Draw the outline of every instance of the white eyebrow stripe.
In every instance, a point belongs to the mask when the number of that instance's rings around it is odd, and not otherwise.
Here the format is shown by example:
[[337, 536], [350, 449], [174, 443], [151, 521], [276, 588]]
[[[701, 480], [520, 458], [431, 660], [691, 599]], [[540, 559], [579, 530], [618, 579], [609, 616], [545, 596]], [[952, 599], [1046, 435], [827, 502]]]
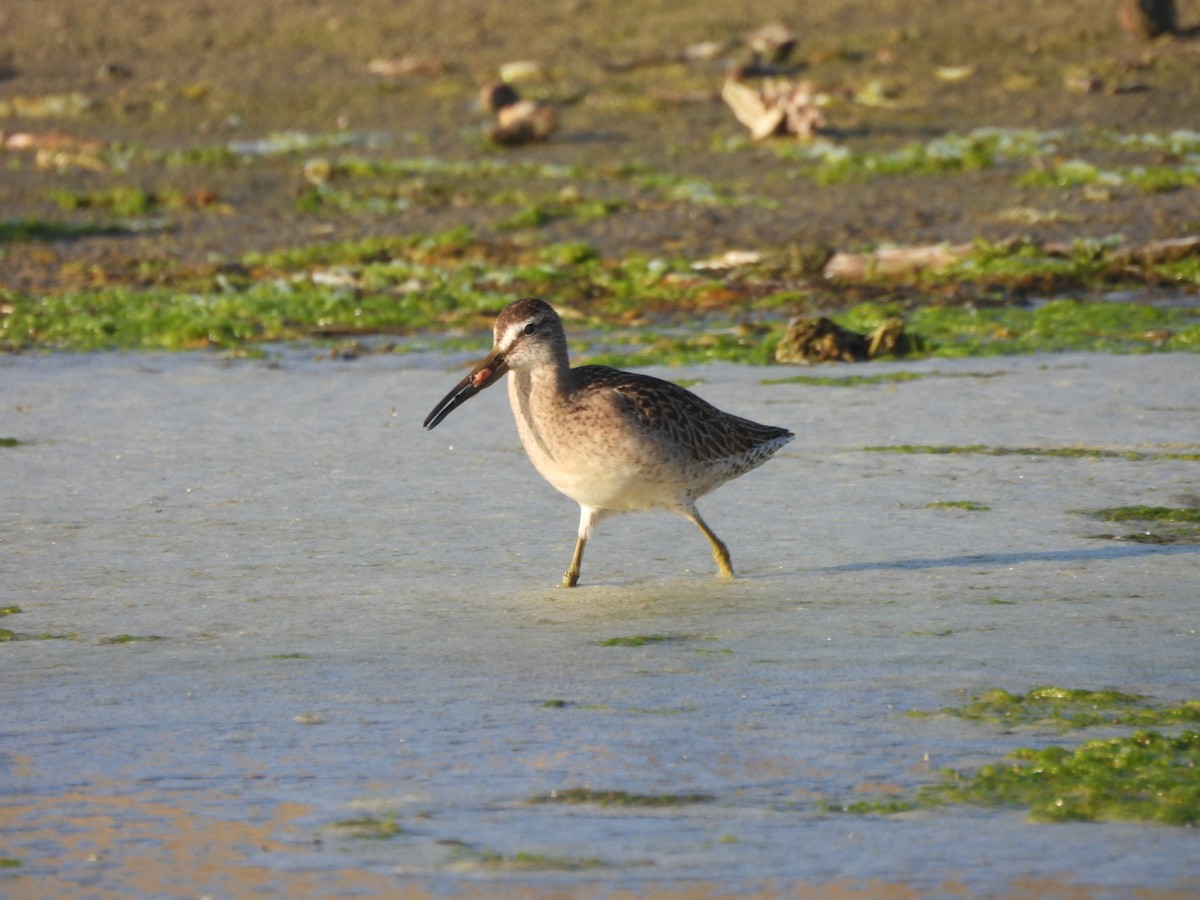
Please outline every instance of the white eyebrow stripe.
[[509, 325], [497, 343], [497, 347], [502, 351], [506, 351], [511, 348], [523, 331], [530, 320], [526, 320], [519, 322], [515, 322]]

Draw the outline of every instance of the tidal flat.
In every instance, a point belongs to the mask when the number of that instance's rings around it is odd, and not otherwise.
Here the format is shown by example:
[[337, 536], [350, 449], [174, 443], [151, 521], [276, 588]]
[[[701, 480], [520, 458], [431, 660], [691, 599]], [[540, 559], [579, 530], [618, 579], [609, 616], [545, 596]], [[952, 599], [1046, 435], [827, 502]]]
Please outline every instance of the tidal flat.
[[[478, 397], [472, 416], [432, 435], [419, 427], [427, 408], [455, 378], [466, 355], [423, 352], [331, 359], [297, 349], [266, 361], [197, 354], [37, 354], [4, 359], [0, 432], [20, 439], [3, 452], [5, 629], [15, 637], [0, 645], [6, 712], [0, 739], [8, 786], [0, 802], [4, 890], [15, 896], [97, 890], [152, 897], [179, 883], [236, 894], [252, 883], [280, 892], [548, 893], [873, 891], [1013, 896], [1185, 896], [1200, 877], [1193, 848], [1197, 787], [1188, 756], [1196, 701], [1195, 542], [1145, 543], [1104, 534], [1097, 510], [1193, 509], [1200, 415], [1190, 354], [1066, 354], [870, 363], [877, 372], [925, 375], [835, 389], [823, 384], [763, 384], [777, 369], [718, 364], [662, 369], [719, 405], [797, 430], [795, 446], [700, 503], [730, 547], [738, 579], [717, 581], [705, 542], [683, 519], [649, 512], [606, 520], [593, 539], [586, 578], [575, 590], [556, 587], [573, 543], [576, 508], [543, 484], [523, 457], [502, 392]], [[1051, 764], [1072, 805], [1028, 791], [1029, 766]], [[971, 453], [877, 452], [923, 445], [977, 448]], [[982, 453], [980, 447], [1084, 451]]]
[[[1198, 429], [1200, 101], [1195, 22], [1151, 41], [1121, 31], [1112, 2], [1073, 0], [1012, 11], [992, 3], [683, 4], [439, 4], [139, 3], [45, 1], [0, 10], [9, 48], [0, 58], [0, 598], [0, 893], [16, 897], [213, 895], [772, 896], [1186, 897], [1196, 894], [1196, 596]], [[572, 545], [576, 509], [539, 480], [523, 456], [501, 391], [476, 399], [472, 416], [425, 434], [420, 419], [486, 345], [495, 312], [523, 295], [543, 296], [564, 314], [575, 360], [635, 367], [684, 384], [720, 406], [797, 432], [784, 454], [700, 504], [731, 550], [738, 580], [716, 582], [704, 544], [687, 523], [652, 513], [613, 519], [598, 529], [580, 588], [555, 588]], [[821, 133], [754, 141], [720, 98], [728, 71], [747, 66], [751, 31], [774, 20], [794, 30], [797, 45], [768, 74], [810, 84]], [[823, 317], [858, 333], [901, 322], [908, 356], [802, 369], [771, 364], [792, 316]], [[502, 76], [560, 118], [550, 140], [513, 147], [492, 143], [480, 89]]]

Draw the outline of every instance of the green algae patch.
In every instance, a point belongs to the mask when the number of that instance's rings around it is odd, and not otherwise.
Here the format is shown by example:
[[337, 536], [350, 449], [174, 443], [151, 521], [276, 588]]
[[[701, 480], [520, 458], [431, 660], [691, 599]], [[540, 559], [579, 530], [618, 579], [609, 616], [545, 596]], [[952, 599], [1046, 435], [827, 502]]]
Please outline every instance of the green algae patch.
[[603, 861], [597, 858], [576, 858], [521, 851], [511, 854], [503, 854], [492, 851], [485, 851], [477, 860], [483, 867], [534, 871], [576, 871], [584, 869], [600, 868], [606, 865]]
[[1200, 723], [1200, 701], [1186, 701], [1173, 707], [1150, 704], [1144, 696], [1111, 690], [1086, 690], [1047, 686], [1034, 688], [1023, 694], [1014, 694], [1002, 689], [994, 689], [984, 692], [962, 706], [943, 708], [940, 713], [977, 722], [1008, 727], [1016, 726], [1051, 727], [1061, 731], [1098, 726], [1160, 727], [1173, 724]]
[[[1106, 264], [1071, 263], [1058, 259], [978, 251], [955, 265], [921, 276], [925, 286], [969, 284], [986, 285], [1013, 292], [1009, 301], [987, 305], [939, 302], [918, 304], [861, 303], [830, 316], [836, 325], [857, 333], [869, 333], [890, 318], [900, 317], [911, 347], [909, 355], [939, 358], [984, 357], [1067, 351], [1126, 353], [1200, 350], [1200, 314], [1192, 305], [1156, 306], [1143, 303], [1059, 298], [1028, 305], [1020, 302], [1021, 293], [1053, 291], [1058, 283], [1094, 284], [1103, 278]], [[853, 386], [930, 377], [933, 373], [889, 373], [846, 377], [798, 376], [795, 382], [829, 386]], [[1185, 263], [1200, 272], [1192, 258], [1171, 263], [1172, 274], [1160, 273], [1154, 277], [1186, 283]], [[895, 284], [896, 276], [887, 276], [885, 284]]]
[[629, 349], [617, 351], [590, 352], [586, 354], [588, 363], [623, 368], [636, 368], [652, 366], [677, 366], [721, 361], [764, 366], [774, 363], [775, 349], [782, 335], [782, 330], [766, 329], [758, 334], [707, 332], [684, 336], [660, 334], [653, 331], [628, 337]]
[[824, 812], [841, 813], [846, 813], [858, 815], [895, 815], [920, 809], [922, 804], [912, 800], [892, 799], [867, 800], [842, 803], [828, 802], [821, 805]]
[[[854, 184], [878, 178], [923, 177], [960, 174], [980, 171], [1019, 161], [1037, 159], [1047, 154], [1053, 155], [1066, 136], [1061, 130], [1051, 130], [981, 127], [964, 134], [948, 133], [926, 141], [913, 141], [897, 149], [882, 151], [854, 151], [845, 145], [823, 138], [808, 142], [775, 143], [768, 148], [780, 159], [797, 166], [797, 174], [812, 179], [820, 185]], [[743, 151], [755, 145], [741, 136], [725, 144], [726, 151]]]
[[1131, 461], [1174, 460], [1200, 461], [1200, 453], [1161, 452], [1141, 451], [1088, 447], [997, 447], [986, 445], [922, 445], [904, 444], [869, 446], [862, 448], [865, 452], [944, 455], [971, 454], [998, 456], [1022, 456], [1079, 459], [1119, 459]]
[[[634, 256], [619, 260], [600, 260], [591, 248], [576, 242], [532, 248], [477, 238], [470, 228], [436, 233], [314, 245], [266, 253], [249, 253], [236, 263], [186, 273], [169, 268], [137, 273], [138, 285], [111, 284], [59, 294], [0, 293], [0, 350], [50, 349], [67, 351], [237, 349], [265, 343], [375, 335], [409, 335], [444, 348], [483, 341], [497, 311], [519, 296], [583, 297], [579, 307], [567, 310], [574, 331], [611, 332], [617, 322], [644, 324], [643, 317], [682, 322], [737, 295], [719, 281], [694, 277], [686, 260], [657, 260]], [[624, 338], [633, 346], [622, 357], [647, 363], [728, 359], [768, 362], [773, 354], [772, 329], [764, 326], [756, 330], [666, 337], [639, 327]]]
[[825, 376], [800, 375], [781, 378], [763, 379], [761, 383], [765, 385], [796, 384], [835, 387], [854, 387], [868, 385], [893, 384], [919, 380], [930, 377], [933, 373], [891, 372], [869, 375]]
[[1127, 506], [1092, 510], [1087, 514], [1104, 522], [1136, 524], [1141, 527], [1136, 531], [1125, 534], [1102, 534], [1095, 537], [1151, 544], [1191, 544], [1200, 543], [1200, 507], [1177, 508], [1153, 506]]
[[23, 442], [16, 438], [10, 437], [0, 437], [0, 448], [11, 448], [20, 446]]
[[141, 635], [121, 634], [116, 636], [106, 637], [99, 640], [99, 644], [114, 645], [136, 643], [159, 641], [167, 639], [157, 635]]
[[599, 641], [599, 646], [606, 647], [622, 646], [627, 647], [638, 647], [650, 644], [679, 640], [680, 638], [667, 635], [656, 634], [654, 635], [636, 635], [615, 637]]
[[1027, 808], [1035, 821], [1146, 821], [1179, 826], [1200, 825], [1200, 734], [1191, 730], [1173, 737], [1153, 731], [1139, 731], [1129, 736], [1090, 741], [1075, 749], [1054, 746], [1043, 749], [1017, 749], [1000, 762], [966, 773], [950, 770], [943, 773], [943, 783], [923, 790], [920, 798], [931, 803], [964, 803], [991, 806]]
[[384, 840], [398, 836], [403, 832], [394, 815], [388, 815], [380, 817], [370, 816], [337, 821], [328, 826], [332, 830], [347, 837], [359, 839], [374, 840]]
[[1176, 508], [1141, 505], [1094, 510], [1092, 514], [1104, 521], [1116, 522], [1137, 521], [1162, 521], [1176, 523], [1200, 523], [1200, 508], [1194, 507]]
[[62, 190], [53, 191], [49, 198], [61, 209], [69, 212], [81, 210], [101, 210], [123, 218], [130, 218], [159, 213], [165, 210], [178, 210], [191, 205], [188, 197], [183, 191], [169, 188], [158, 191], [150, 191], [128, 186], [117, 186], [107, 189], [85, 192]]
[[[1195, 309], [1183, 307], [1159, 307], [1127, 302], [1056, 299], [1033, 307], [1001, 306], [980, 309], [964, 306], [923, 306], [910, 311], [904, 318], [905, 330], [917, 336], [935, 357], [966, 357], [1073, 351], [1094, 351], [1126, 353], [1172, 350], [1200, 350], [1200, 317]], [[946, 274], [948, 281], [971, 280], [970, 270]], [[994, 275], [982, 280], [999, 281]]]
[[26, 633], [0, 628], [0, 643], [6, 643], [24, 641], [65, 640], [74, 640], [77, 636], [73, 633], [60, 634], [42, 633]]
[[[1065, 731], [1100, 726], [1138, 728], [1131, 734], [1088, 741], [1073, 747], [1016, 748], [997, 762], [969, 770], [943, 769], [936, 782], [904, 795], [823, 804], [824, 811], [888, 816], [913, 810], [931, 810], [951, 803], [1026, 810], [1034, 821], [1139, 821], [1193, 827], [1200, 824], [1200, 732], [1188, 729], [1174, 735], [1150, 729], [1200, 723], [1200, 700], [1188, 700], [1174, 705], [1154, 704], [1142, 695], [1110, 690], [1087, 690], [1042, 685], [1020, 695], [999, 688], [983, 692], [961, 707], [943, 709], [939, 713], [993, 726]], [[931, 713], [913, 712], [912, 716], [923, 717]]]
[[[870, 332], [888, 318], [899, 316], [917, 354], [939, 358], [983, 357], [1066, 351], [1128, 353], [1200, 350], [1200, 314], [1193, 306], [1156, 306], [1131, 302], [1059, 298], [1028, 305], [1018, 302], [1022, 291], [1053, 291], [1058, 283], [1095, 284], [1105, 272], [1099, 262], [1086, 271], [1062, 260], [982, 253], [923, 276], [920, 282], [930, 288], [937, 285], [982, 284], [1014, 292], [1010, 301], [986, 306], [957, 303], [929, 303], [907, 307], [896, 303], [861, 303], [831, 317], [837, 325], [859, 333]], [[889, 276], [885, 283], [895, 284], [896, 276]]]
[[462, 845], [455, 848], [451, 861], [453, 868], [476, 868], [485, 870], [518, 871], [532, 872], [537, 871], [558, 872], [577, 871], [601, 868], [610, 865], [599, 858], [591, 857], [584, 858], [552, 855], [529, 851], [519, 851], [512, 853], [503, 853], [492, 850], [479, 850]]
[[32, 218], [28, 218], [17, 221], [0, 221], [0, 244], [6, 243], [34, 242], [47, 243], [96, 236], [113, 236], [132, 233], [132, 229], [125, 226], [108, 224], [98, 225], [83, 225], [71, 223], [55, 222]]
[[975, 501], [963, 500], [957, 501], [934, 501], [926, 504], [926, 508], [931, 509], [955, 509], [974, 512], [979, 511], [988, 511], [992, 508], [985, 504]]
[[624, 201], [613, 199], [601, 199], [589, 200], [577, 197], [570, 198], [557, 197], [536, 201], [523, 207], [496, 224], [497, 228], [503, 230], [514, 230], [538, 228], [555, 221], [571, 221], [579, 223], [586, 223], [602, 219], [619, 211], [625, 206]]
[[1108, 168], [1078, 158], [1059, 161], [1047, 167], [1036, 168], [1018, 177], [1015, 184], [1019, 187], [1055, 188], [1073, 188], [1098, 186], [1104, 188], [1118, 188], [1127, 185], [1146, 194], [1164, 193], [1200, 185], [1200, 168], [1195, 165], [1186, 166], [1158, 165]]
[[537, 803], [587, 804], [593, 804], [607, 807], [611, 806], [649, 808], [659, 808], [708, 803], [716, 799], [713, 795], [702, 793], [660, 794], [647, 794], [633, 793], [620, 790], [595, 790], [581, 787], [553, 791], [549, 794], [536, 796], [530, 802]]
[[[233, 262], [200, 266], [144, 259], [122, 271], [83, 280], [90, 287], [58, 293], [0, 292], [0, 350], [238, 350], [267, 343], [379, 335], [404, 335], [448, 349], [462, 344], [465, 334], [483, 335], [496, 312], [518, 296], [544, 296], [567, 306], [573, 333], [590, 332], [588, 343], [572, 347], [589, 362], [622, 366], [675, 365], [719, 360], [770, 365], [784, 332], [779, 313], [811, 308], [816, 289], [781, 290], [776, 258], [718, 277], [698, 274], [691, 260], [633, 255], [607, 260], [586, 242], [538, 243], [456, 227], [447, 231], [336, 242], [249, 253]], [[863, 333], [898, 315], [918, 355], [953, 357], [1075, 350], [1122, 352], [1200, 350], [1200, 315], [1195, 308], [1056, 299], [1033, 306], [875, 303], [858, 304], [832, 317], [840, 326]], [[618, 201], [575, 198], [525, 206], [505, 228], [532, 228], [544, 221], [588, 219], [621, 213]], [[1018, 254], [983, 247], [944, 281], [1004, 284], [1009, 268], [1025, 277], [1033, 263]], [[926, 373], [873, 373], [830, 378], [808, 375], [773, 382], [845, 387], [897, 383], [929, 377]], [[762, 312], [764, 321], [717, 321], [738, 305]], [[140, 212], [139, 202], [153, 212], [153, 197], [101, 197]], [[1190, 259], [1173, 261], [1172, 281], [1188, 283], [1183, 266], [1200, 264]]]

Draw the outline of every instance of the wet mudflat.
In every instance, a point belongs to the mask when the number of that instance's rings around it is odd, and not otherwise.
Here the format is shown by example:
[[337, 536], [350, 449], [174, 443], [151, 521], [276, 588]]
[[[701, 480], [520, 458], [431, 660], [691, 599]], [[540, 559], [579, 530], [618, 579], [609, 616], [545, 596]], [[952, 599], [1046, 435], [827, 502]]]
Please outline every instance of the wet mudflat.
[[[937, 712], [998, 688], [1021, 695], [1040, 685], [1137, 693], [1164, 707], [1196, 699], [1195, 526], [1105, 519], [1097, 510], [1196, 510], [1200, 417], [1191, 356], [1060, 356], [870, 364], [867, 382], [764, 384], [793, 370], [714, 367], [666, 369], [724, 407], [798, 432], [786, 454], [701, 503], [742, 577], [717, 583], [704, 539], [684, 520], [648, 514], [603, 522], [574, 592], [556, 588], [573, 545], [576, 509], [540, 481], [522, 455], [502, 392], [491, 391], [429, 435], [418, 423], [461, 373], [455, 357], [414, 352], [341, 362], [273, 349], [264, 360], [141, 355], [0, 357], [0, 892], [6, 896], [799, 894], [805, 896], [1182, 897], [1200, 888], [1194, 829], [1130, 822], [1031, 824], [1024, 809], [912, 802], [948, 768], [971, 772], [1020, 747], [1072, 746], [1132, 729], [977, 722]], [[863, 299], [1019, 305], [1026, 296], [1051, 299], [1049, 323], [987, 325], [989, 337], [1091, 332], [1085, 311], [1053, 306], [1059, 291], [1194, 294], [1195, 259], [1157, 259], [1131, 269], [1129, 249], [1195, 234], [1195, 27], [1184, 8], [1179, 34], [1143, 42], [1118, 29], [1113, 2], [1040, 3], [1018, 22], [998, 4], [642, 5], [570, 2], [517, 11], [483, 4], [364, 3], [351, 14], [316, 3], [91, 4], [46, 0], [0, 10], [11, 52], [0, 55], [0, 114], [5, 138], [0, 268], [3, 349], [219, 347], [297, 335], [376, 334], [355, 318], [389, 298], [408, 311], [377, 330], [398, 335], [475, 329], [473, 318], [531, 290], [580, 308], [593, 329], [673, 310], [672, 324], [779, 292], [762, 310], [824, 314]], [[832, 128], [816, 143], [752, 143], [719, 97], [750, 29], [779, 17], [800, 37], [786, 75], [815, 84]], [[808, 263], [828, 251], [980, 240], [980, 259], [1013, 257], [1007, 270], [962, 266], [954, 292], [917, 279], [841, 294]], [[559, 106], [563, 125], [548, 143], [517, 149], [487, 145], [479, 88], [524, 58], [536, 75], [521, 91]], [[1127, 322], [1059, 347], [1191, 347], [1190, 324], [1111, 306]], [[763, 254], [762, 269], [706, 293], [690, 262], [744, 247]], [[228, 316], [130, 335], [147, 312], [216, 309]], [[414, 74], [380, 77], [373, 61], [420, 61]], [[1076, 269], [1037, 261], [1069, 247]], [[291, 303], [241, 303], [266, 291]]]
[[952, 707], [993, 686], [1019, 692], [1041, 684], [1138, 692], [1165, 704], [1193, 698], [1200, 674], [1196, 611], [1197, 544], [1111, 540], [1123, 528], [1086, 515], [1099, 507], [1196, 505], [1200, 410], [1191, 355], [1109, 356], [1088, 354], [876, 364], [853, 372], [922, 374], [917, 380], [846, 387], [762, 383], [792, 372], [720, 365], [664, 370], [722, 407], [797, 431], [798, 440], [768, 464], [700, 503], [741, 574], [732, 584], [715, 581], [705, 541], [686, 521], [659, 513], [607, 519], [591, 542], [579, 589], [556, 588], [572, 548], [577, 509], [542, 483], [523, 457], [502, 391], [489, 391], [431, 434], [419, 429], [426, 411], [458, 377], [455, 357], [418, 353], [331, 363], [291, 350], [266, 361], [229, 361], [206, 355], [67, 355], [4, 358], [0, 391], [1, 491], [0, 624], [14, 638], [0, 645], [1, 723], [0, 888], [7, 896], [92, 896], [571, 893], [705, 896], [740, 891], [883, 897], [960, 893], [989, 897], [1188, 897], [1200, 884], [1195, 829], [1133, 823], [1031, 824], [1022, 810], [945, 805], [888, 816], [831, 811], [849, 804], [908, 796], [944, 768], [977, 768], [1020, 746], [1080, 743], [1081, 735], [906, 714]]

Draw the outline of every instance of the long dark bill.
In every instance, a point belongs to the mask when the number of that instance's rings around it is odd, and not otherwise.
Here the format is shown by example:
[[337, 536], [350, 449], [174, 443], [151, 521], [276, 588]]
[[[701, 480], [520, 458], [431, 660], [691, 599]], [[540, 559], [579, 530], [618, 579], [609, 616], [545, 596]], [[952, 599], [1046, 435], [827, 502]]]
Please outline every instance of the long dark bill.
[[469, 374], [464, 378], [437, 404], [424, 421], [423, 427], [430, 430], [434, 428], [455, 409], [466, 401], [498, 380], [507, 372], [507, 365], [500, 354], [494, 352], [473, 368]]

